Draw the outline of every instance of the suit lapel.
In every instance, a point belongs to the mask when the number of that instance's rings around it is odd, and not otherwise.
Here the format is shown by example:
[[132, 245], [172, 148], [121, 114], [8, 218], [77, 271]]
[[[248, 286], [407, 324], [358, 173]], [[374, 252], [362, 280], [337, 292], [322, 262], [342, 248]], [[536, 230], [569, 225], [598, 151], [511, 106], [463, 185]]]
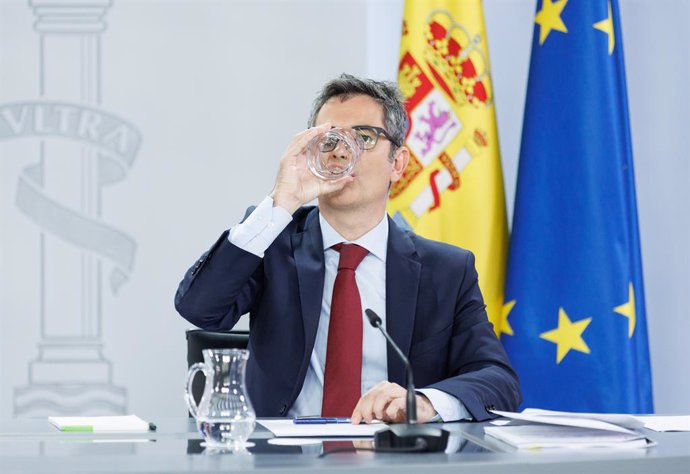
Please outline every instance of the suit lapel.
[[[421, 264], [416, 258], [416, 250], [408, 234], [404, 233], [389, 217], [389, 233], [386, 263], [386, 328], [392, 338], [399, 346], [404, 354], [409, 356], [416, 309], [421, 270]], [[405, 367], [392, 348], [388, 347], [387, 356], [389, 380], [405, 387]]]
[[[315, 209], [306, 216], [304, 231], [291, 235], [291, 240], [297, 273], [304, 333], [304, 352], [299, 374], [299, 378], [303, 381], [313, 348], [320, 316], [324, 283], [325, 268], [322, 238], [318, 216], [318, 211]], [[300, 389], [302, 384], [298, 383]]]

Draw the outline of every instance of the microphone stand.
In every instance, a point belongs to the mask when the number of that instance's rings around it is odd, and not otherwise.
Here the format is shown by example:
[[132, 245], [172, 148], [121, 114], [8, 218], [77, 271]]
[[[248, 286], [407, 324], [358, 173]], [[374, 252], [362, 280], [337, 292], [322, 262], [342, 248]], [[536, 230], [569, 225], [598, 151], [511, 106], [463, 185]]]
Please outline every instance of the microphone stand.
[[402, 360], [406, 368], [407, 376], [406, 411], [406, 422], [402, 424], [392, 424], [386, 429], [376, 432], [374, 437], [375, 447], [387, 450], [392, 449], [402, 452], [408, 451], [433, 452], [445, 452], [449, 436], [449, 432], [440, 428], [425, 424], [418, 424], [416, 412], [416, 396], [412, 368], [407, 358], [383, 327], [381, 319], [375, 312], [367, 308], [365, 312], [372, 326], [379, 329], [396, 353]]

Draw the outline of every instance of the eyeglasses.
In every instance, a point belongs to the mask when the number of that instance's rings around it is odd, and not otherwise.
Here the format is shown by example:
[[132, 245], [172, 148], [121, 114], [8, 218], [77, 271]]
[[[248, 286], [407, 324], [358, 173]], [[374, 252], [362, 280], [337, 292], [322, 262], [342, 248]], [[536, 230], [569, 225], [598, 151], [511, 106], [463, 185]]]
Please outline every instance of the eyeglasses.
[[397, 140], [393, 139], [389, 133], [384, 128], [365, 125], [358, 125], [351, 128], [357, 132], [357, 133], [363, 141], [365, 150], [370, 150], [376, 146], [379, 136], [383, 135], [388, 140], [397, 147], [402, 146]]
[[[372, 149], [376, 146], [379, 136], [383, 135], [387, 139], [396, 146], [400, 148], [401, 144], [392, 138], [386, 130], [380, 127], [364, 125], [352, 126], [351, 130], [355, 132], [362, 142], [364, 151]], [[327, 134], [324, 139], [318, 143], [319, 151], [323, 153], [330, 152], [337, 148], [343, 137], [336, 134]], [[349, 145], [346, 139], [345, 142], [345, 146], [349, 148], [350, 144], [355, 144], [351, 141]]]

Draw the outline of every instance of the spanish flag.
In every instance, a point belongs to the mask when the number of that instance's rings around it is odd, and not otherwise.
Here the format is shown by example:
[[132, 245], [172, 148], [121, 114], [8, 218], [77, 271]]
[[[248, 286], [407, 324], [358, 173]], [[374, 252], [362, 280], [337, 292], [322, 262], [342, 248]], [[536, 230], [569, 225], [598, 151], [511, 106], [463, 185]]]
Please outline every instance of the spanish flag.
[[475, 254], [479, 280], [489, 316], [497, 335], [511, 330], [501, 325], [508, 238], [505, 204], [488, 49], [480, 0], [422, 1], [408, 0], [405, 4], [399, 68], [398, 84], [406, 98], [410, 127], [405, 143], [411, 153], [410, 162], [403, 177], [391, 190], [388, 210], [398, 224], [412, 229], [422, 236], [466, 248]]

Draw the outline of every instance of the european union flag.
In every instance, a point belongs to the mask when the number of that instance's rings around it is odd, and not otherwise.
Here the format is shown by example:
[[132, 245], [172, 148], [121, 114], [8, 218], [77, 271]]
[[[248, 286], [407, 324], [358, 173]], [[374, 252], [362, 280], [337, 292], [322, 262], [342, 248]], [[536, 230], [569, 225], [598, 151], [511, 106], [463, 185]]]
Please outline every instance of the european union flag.
[[537, 7], [523, 131], [504, 310], [503, 342], [521, 378], [525, 406], [576, 411], [647, 413], [653, 411], [642, 273], [621, 32], [616, 0], [540, 0]]

